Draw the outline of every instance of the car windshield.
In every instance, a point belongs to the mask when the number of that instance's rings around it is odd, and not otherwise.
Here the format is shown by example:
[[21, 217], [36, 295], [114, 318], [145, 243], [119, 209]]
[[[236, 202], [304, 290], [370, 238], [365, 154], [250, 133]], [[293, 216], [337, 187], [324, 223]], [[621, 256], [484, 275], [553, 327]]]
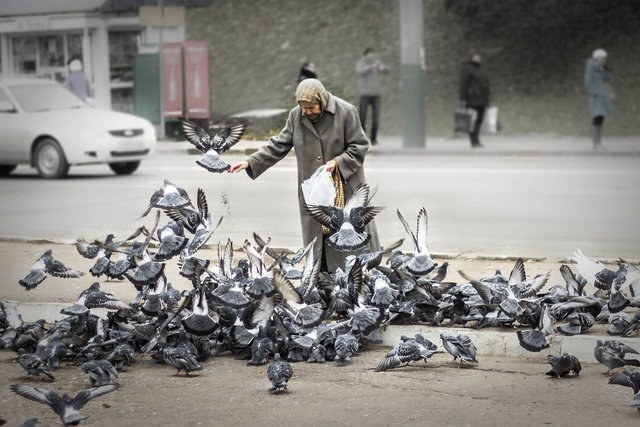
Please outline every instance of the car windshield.
[[61, 85], [56, 83], [49, 84], [35, 84], [31, 85], [23, 84], [9, 85], [9, 89], [22, 107], [27, 112], [33, 112], [88, 107], [85, 103], [71, 92]]

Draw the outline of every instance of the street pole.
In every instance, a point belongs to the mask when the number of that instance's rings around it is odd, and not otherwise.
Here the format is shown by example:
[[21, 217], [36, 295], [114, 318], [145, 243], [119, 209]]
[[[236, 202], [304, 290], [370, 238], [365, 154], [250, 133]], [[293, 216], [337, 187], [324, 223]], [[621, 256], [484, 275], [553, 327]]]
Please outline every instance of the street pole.
[[165, 139], [165, 128], [164, 105], [164, 91], [163, 84], [164, 86], [163, 59], [163, 41], [164, 17], [164, 0], [159, 0], [160, 18], [159, 41], [159, 55], [158, 59], [159, 69], [159, 83], [160, 111], [160, 121], [159, 128], [158, 139]]
[[426, 147], [425, 132], [424, 78], [425, 74], [423, 39], [423, 7], [422, 0], [400, 0], [400, 26], [401, 54], [402, 118], [403, 122], [402, 141], [403, 148], [422, 148]]

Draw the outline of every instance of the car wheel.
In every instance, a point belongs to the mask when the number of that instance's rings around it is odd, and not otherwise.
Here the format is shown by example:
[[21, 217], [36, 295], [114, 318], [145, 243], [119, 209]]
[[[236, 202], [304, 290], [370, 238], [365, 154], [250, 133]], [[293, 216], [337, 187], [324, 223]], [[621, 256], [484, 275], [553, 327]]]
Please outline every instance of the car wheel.
[[113, 172], [114, 172], [118, 175], [127, 175], [131, 174], [137, 170], [140, 164], [140, 161], [134, 161], [130, 162], [123, 162], [109, 163], [109, 166]]
[[35, 152], [35, 160], [34, 162], [40, 176], [40, 177], [48, 179], [56, 179], [61, 178], [67, 175], [69, 169], [69, 165], [66, 160], [64, 153], [58, 142], [51, 138], [45, 138], [38, 143]]
[[17, 165], [0, 165], [0, 176], [6, 176], [16, 169]]

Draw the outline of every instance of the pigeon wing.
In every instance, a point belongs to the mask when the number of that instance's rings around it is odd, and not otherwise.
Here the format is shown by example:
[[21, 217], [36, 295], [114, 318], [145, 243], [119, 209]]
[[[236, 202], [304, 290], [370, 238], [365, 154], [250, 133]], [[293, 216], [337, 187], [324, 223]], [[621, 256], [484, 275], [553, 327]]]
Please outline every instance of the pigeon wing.
[[220, 154], [221, 154], [229, 149], [238, 142], [244, 133], [246, 129], [246, 124], [240, 123], [225, 128], [218, 132], [215, 136], [213, 140], [213, 148]]
[[189, 142], [202, 152], [204, 153], [211, 148], [212, 142], [209, 134], [203, 129], [199, 126], [193, 122], [186, 120], [182, 120], [182, 126], [185, 137], [187, 140]]
[[84, 390], [80, 392], [75, 396], [73, 400], [72, 405], [74, 409], [79, 410], [90, 400], [97, 397], [107, 394], [119, 388], [119, 384], [108, 384]]
[[409, 225], [398, 209], [397, 212], [398, 217], [405, 229], [412, 239], [414, 244], [414, 248], [416, 251], [420, 248], [419, 247], [418, 241], [416, 236], [411, 229]]

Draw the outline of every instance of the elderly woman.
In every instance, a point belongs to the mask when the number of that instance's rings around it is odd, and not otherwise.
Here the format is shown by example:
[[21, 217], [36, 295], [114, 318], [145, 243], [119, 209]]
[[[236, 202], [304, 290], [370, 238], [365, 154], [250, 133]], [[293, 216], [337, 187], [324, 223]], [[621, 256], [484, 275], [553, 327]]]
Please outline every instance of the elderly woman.
[[602, 148], [601, 138], [604, 119], [610, 114], [612, 109], [611, 100], [613, 95], [610, 83], [610, 76], [606, 65], [607, 55], [606, 51], [602, 49], [596, 49], [593, 53], [591, 58], [586, 62], [585, 73], [584, 77], [586, 90], [589, 96], [592, 121], [592, 140], [594, 149], [598, 149]]
[[[315, 259], [322, 259], [322, 271], [334, 272], [337, 267], [344, 268], [345, 257], [350, 254], [336, 251], [325, 243], [321, 225], [307, 214], [304, 208], [305, 204], [300, 184], [311, 176], [324, 163], [328, 171], [333, 172], [337, 168], [342, 179], [345, 199], [348, 200], [358, 185], [365, 182], [363, 167], [364, 158], [369, 146], [369, 142], [361, 126], [356, 108], [352, 105], [328, 92], [318, 79], [305, 79], [297, 86], [296, 93], [297, 106], [290, 110], [286, 124], [279, 135], [270, 138], [267, 144], [244, 161], [232, 166], [229, 171], [233, 173], [245, 170], [251, 179], [256, 179], [269, 168], [282, 159], [294, 148], [297, 161], [298, 181], [298, 196], [303, 239], [305, 246], [318, 237], [314, 249]], [[375, 224], [370, 222], [367, 231], [371, 237], [368, 247], [373, 250], [380, 249]]]

